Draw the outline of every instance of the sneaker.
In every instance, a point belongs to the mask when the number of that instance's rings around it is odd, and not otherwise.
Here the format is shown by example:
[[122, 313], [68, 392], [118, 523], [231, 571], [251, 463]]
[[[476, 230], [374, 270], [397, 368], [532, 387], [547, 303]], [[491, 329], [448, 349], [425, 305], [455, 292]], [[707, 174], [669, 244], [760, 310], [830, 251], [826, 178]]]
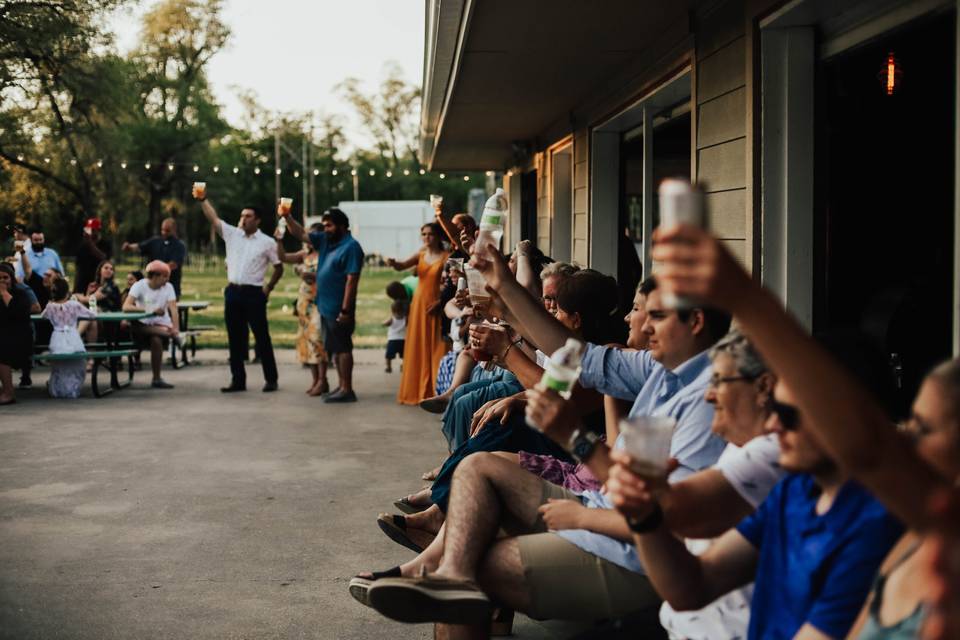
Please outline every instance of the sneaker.
[[419, 578], [384, 578], [376, 581], [366, 590], [370, 606], [385, 616], [398, 621], [410, 623], [437, 622], [451, 624], [481, 624], [490, 622], [493, 606], [486, 594], [472, 581], [448, 579], [429, 574]]
[[157, 389], [173, 389], [175, 385], [168, 383], [161, 378], [161, 379], [152, 380], [151, 387]]
[[324, 403], [345, 403], [356, 402], [358, 399], [354, 391], [349, 391], [345, 393], [341, 390], [335, 392], [330, 394], [324, 398]]

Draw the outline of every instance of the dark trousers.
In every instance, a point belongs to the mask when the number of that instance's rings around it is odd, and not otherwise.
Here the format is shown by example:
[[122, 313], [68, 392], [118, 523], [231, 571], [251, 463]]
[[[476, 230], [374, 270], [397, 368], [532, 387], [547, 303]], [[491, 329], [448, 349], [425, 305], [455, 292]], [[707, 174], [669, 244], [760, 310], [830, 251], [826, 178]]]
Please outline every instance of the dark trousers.
[[235, 384], [246, 385], [246, 376], [244, 363], [248, 356], [249, 346], [249, 330], [253, 332], [266, 382], [277, 382], [278, 374], [268, 326], [266, 311], [267, 298], [260, 287], [244, 285], [228, 285], [225, 291], [225, 321], [228, 335], [232, 380]]

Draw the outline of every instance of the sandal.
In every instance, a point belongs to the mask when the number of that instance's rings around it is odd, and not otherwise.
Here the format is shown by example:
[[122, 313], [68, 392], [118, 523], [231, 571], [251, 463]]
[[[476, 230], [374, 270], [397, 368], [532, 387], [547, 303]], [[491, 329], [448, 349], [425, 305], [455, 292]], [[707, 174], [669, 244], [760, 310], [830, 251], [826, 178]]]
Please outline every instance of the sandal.
[[370, 606], [368, 595], [368, 591], [371, 585], [378, 579], [385, 578], [402, 577], [400, 566], [397, 566], [384, 571], [371, 572], [369, 577], [358, 575], [351, 579], [349, 586], [349, 592], [354, 599], [366, 606]]
[[433, 505], [416, 505], [411, 503], [408, 495], [393, 502], [393, 505], [399, 510], [406, 514], [411, 515], [425, 511]]
[[377, 519], [378, 526], [385, 535], [398, 544], [407, 548], [419, 554], [425, 549], [411, 540], [407, 534], [406, 518], [403, 515], [380, 513]]
[[432, 482], [436, 480], [442, 467], [437, 467], [421, 475], [421, 479], [424, 481]]

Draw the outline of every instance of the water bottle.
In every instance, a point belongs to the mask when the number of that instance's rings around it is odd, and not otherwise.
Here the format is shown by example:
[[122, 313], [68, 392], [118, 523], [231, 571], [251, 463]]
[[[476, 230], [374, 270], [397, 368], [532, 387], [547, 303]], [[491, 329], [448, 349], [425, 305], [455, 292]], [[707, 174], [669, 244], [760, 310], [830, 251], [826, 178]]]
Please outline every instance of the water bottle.
[[93, 314], [97, 314], [97, 301], [95, 295], [95, 293], [91, 293], [88, 298], [88, 308]]
[[[578, 380], [581, 370], [581, 363], [585, 347], [582, 342], [574, 338], [568, 338], [564, 346], [556, 350], [546, 362], [545, 369], [540, 381], [542, 387], [556, 391], [563, 399], [570, 399], [574, 383]], [[527, 421], [530, 426], [540, 429], [538, 425], [532, 423], [528, 417]]]
[[[706, 204], [703, 190], [685, 179], [668, 178], [662, 181], [658, 189], [660, 221], [660, 227], [666, 228], [679, 224], [686, 224], [700, 227], [704, 226], [706, 219]], [[697, 306], [697, 302], [688, 298], [677, 296], [671, 291], [662, 291], [662, 300], [665, 307], [679, 310], [690, 309]]]
[[505, 193], [502, 188], [497, 188], [495, 192], [486, 202], [481, 219], [475, 249], [476, 254], [483, 258], [489, 259], [488, 247], [492, 246], [498, 250], [504, 231], [508, 209], [508, 203]]

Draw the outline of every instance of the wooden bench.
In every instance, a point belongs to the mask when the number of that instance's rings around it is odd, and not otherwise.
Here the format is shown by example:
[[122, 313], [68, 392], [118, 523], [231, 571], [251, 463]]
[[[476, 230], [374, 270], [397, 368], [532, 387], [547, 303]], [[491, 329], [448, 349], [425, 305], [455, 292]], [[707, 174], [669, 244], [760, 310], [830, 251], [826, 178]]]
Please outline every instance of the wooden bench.
[[[132, 383], [134, 375], [134, 367], [133, 356], [138, 352], [134, 349], [113, 349], [107, 350], [67, 353], [48, 353], [35, 355], [35, 360], [46, 362], [81, 361], [92, 360], [91, 387], [94, 397], [100, 398], [113, 392], [128, 387]], [[110, 382], [107, 388], [101, 389], [98, 380], [98, 374], [101, 367], [105, 367], [110, 373]], [[128, 379], [121, 384], [118, 374], [121, 364], [121, 360], [125, 356], [128, 361]]]

